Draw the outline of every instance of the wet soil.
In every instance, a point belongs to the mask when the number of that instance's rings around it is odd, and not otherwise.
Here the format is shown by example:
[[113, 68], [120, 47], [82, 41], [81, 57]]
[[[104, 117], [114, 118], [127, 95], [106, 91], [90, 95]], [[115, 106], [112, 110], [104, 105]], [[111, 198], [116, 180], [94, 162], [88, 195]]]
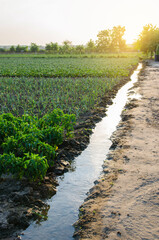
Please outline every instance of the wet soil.
[[126, 105], [122, 115], [122, 119], [117, 129], [112, 136], [112, 145], [109, 153], [103, 167], [103, 173], [98, 181], [96, 181], [96, 185], [92, 188], [86, 200], [80, 208], [79, 220], [75, 223], [76, 231], [73, 238], [78, 239], [88, 239], [97, 240], [108, 239], [115, 240], [119, 239], [126, 240], [138, 240], [145, 239], [150, 240], [159, 239], [159, 177], [159, 154], [158, 150], [159, 142], [159, 63], [148, 61], [144, 70], [142, 70], [138, 81], [135, 85], [134, 90], [139, 92], [142, 97], [140, 100], [132, 100]]
[[129, 81], [129, 77], [122, 79], [120, 83], [115, 86], [113, 90], [108, 93], [102, 98], [100, 103], [95, 107], [95, 109], [80, 116], [74, 129], [73, 138], [65, 140], [59, 148], [58, 154], [55, 166], [49, 169], [44, 181], [40, 182], [31, 183], [25, 180], [19, 181], [10, 177], [3, 176], [0, 180], [0, 239], [20, 239], [19, 234], [29, 226], [32, 221], [36, 221], [38, 222], [47, 220], [47, 213], [49, 209], [49, 205], [46, 204], [46, 200], [56, 194], [56, 187], [58, 184], [56, 180], [56, 177], [63, 174], [69, 170], [71, 161], [77, 156], [86, 148], [89, 143], [89, 137], [92, 133], [92, 129], [94, 128], [96, 123], [100, 121], [102, 117], [106, 115], [105, 110], [106, 106], [112, 104], [112, 99], [116, 94], [118, 90], [122, 86], [128, 81]]

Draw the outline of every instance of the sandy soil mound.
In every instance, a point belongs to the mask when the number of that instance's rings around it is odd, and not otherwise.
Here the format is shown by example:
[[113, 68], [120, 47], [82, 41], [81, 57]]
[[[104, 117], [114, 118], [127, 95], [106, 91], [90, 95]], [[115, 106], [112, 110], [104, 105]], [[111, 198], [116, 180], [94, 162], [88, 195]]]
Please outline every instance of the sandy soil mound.
[[135, 85], [142, 97], [140, 100], [131, 100], [123, 112], [122, 119], [118, 128], [112, 138], [113, 143], [112, 148], [104, 165], [103, 171], [103, 175], [96, 185], [91, 189], [90, 194], [80, 209], [80, 220], [76, 223], [77, 229], [75, 236], [76, 239], [109, 239], [113, 240], [118, 239], [141, 240], [153, 240], [159, 239], [159, 154], [158, 150], [159, 142], [159, 63], [149, 61], [145, 69], [141, 72], [138, 83]]

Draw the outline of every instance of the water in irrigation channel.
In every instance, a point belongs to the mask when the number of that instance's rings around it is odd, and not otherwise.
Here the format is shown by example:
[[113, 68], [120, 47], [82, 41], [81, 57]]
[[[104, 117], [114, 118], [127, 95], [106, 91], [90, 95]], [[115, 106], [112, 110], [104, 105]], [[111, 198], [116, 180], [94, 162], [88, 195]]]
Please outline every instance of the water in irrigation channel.
[[[130, 91], [129, 90], [138, 79], [138, 74], [143, 65], [139, 64], [138, 68], [133, 74], [130, 81], [121, 88], [114, 99], [112, 105], [108, 107], [107, 112], [107, 116], [103, 118], [101, 122], [97, 123], [93, 133], [90, 139], [90, 143], [86, 149], [74, 160], [72, 164], [74, 170], [69, 172], [65, 173], [63, 177], [59, 177], [58, 181], [59, 185], [56, 194], [50, 199], [46, 202], [50, 205], [50, 209], [48, 213], [48, 219], [38, 224], [34, 222], [24, 232], [22, 239], [25, 240], [69, 240], [73, 239], [74, 228], [73, 225], [78, 219], [78, 210], [80, 206], [83, 202], [87, 195], [86, 195], [90, 188], [94, 186], [94, 181], [99, 177], [102, 170], [102, 165], [109, 151], [111, 144], [110, 138], [113, 132], [115, 131], [118, 124], [121, 119], [120, 115], [129, 97], [128, 95]], [[134, 95], [130, 97], [138, 98], [138, 95]]]

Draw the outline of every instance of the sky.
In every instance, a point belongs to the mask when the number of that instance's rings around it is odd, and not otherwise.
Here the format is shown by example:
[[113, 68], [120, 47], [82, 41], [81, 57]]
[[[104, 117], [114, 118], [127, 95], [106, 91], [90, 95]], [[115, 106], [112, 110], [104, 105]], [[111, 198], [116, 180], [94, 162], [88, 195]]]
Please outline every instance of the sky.
[[46, 45], [46, 43], [57, 42], [61, 45], [63, 41], [67, 40], [71, 41], [73, 45], [82, 44], [86, 44], [91, 39], [95, 41], [97, 39], [97, 35], [99, 31], [112, 28], [119, 25], [125, 26], [126, 30], [124, 37], [128, 43], [132, 43], [139, 35], [145, 25], [150, 23], [159, 27], [159, 0], [132, 0], [134, 1], [126, 0], [91, 0], [0, 0], [0, 45], [29, 45], [33, 42], [39, 45]]

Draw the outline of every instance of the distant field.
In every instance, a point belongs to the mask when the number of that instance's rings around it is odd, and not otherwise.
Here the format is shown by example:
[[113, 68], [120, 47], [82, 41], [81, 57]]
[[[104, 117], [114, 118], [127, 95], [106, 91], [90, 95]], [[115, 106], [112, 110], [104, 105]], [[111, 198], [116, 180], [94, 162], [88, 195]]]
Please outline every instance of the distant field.
[[115, 77], [128, 76], [130, 69], [132, 65], [136, 65], [139, 59], [135, 57], [131, 58], [0, 58], [0, 76], [21, 77], [21, 76], [30, 77], [89, 77]]
[[126, 57], [105, 57], [101, 58], [100, 56], [92, 58], [69, 57], [59, 58], [58, 57], [40, 58], [32, 57], [22, 58], [20, 54], [18, 58], [13, 56], [8, 58], [4, 57], [0, 59], [0, 114], [10, 112], [17, 116], [21, 115], [26, 112], [33, 115], [36, 114], [40, 117], [58, 107], [68, 113], [75, 113], [77, 117], [81, 113], [93, 108], [106, 91], [112, 89], [115, 84], [120, 81], [122, 77], [128, 76], [131, 69], [136, 66], [139, 60], [137, 56], [131, 54]]
[[19, 57], [26, 58], [123, 58], [139, 56], [137, 57], [143, 57], [143, 54], [138, 52], [128, 52], [126, 53], [99, 53], [81, 54], [56, 54], [34, 53], [15, 53], [9, 54], [11, 53], [6, 53], [0, 54], [0, 58], [19, 58]]

